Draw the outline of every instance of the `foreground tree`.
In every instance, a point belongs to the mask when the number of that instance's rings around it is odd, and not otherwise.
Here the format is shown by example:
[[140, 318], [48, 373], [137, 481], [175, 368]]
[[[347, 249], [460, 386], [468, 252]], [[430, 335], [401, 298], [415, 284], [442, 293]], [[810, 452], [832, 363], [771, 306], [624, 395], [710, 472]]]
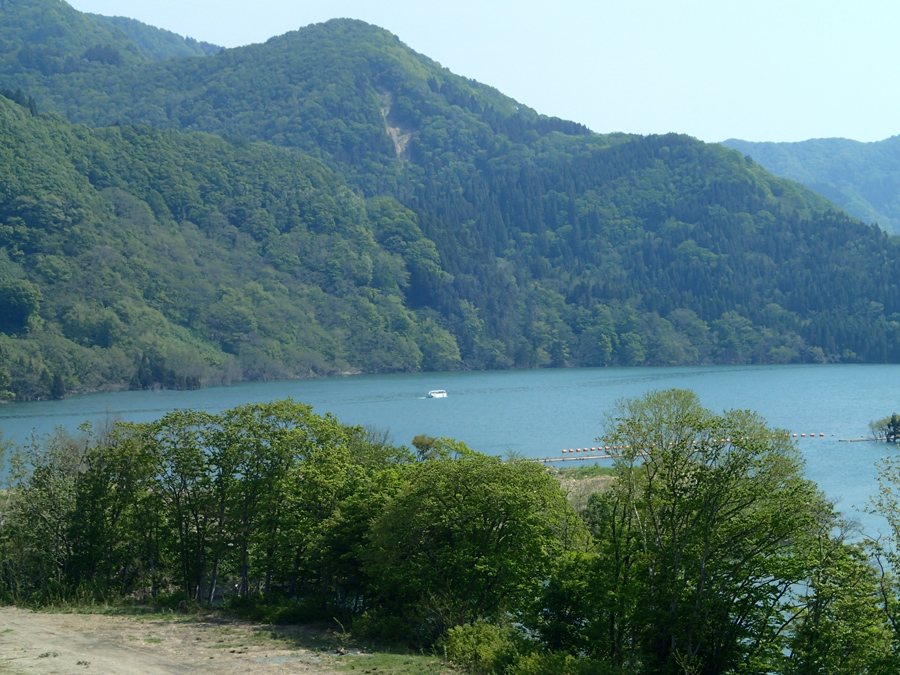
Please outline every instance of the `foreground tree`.
[[76, 484], [82, 471], [90, 440], [86, 426], [76, 438], [59, 429], [43, 437], [32, 437], [24, 447], [10, 449], [7, 482], [0, 519], [0, 578], [3, 596], [14, 601], [55, 599], [62, 596], [70, 573], [72, 542], [71, 524], [76, 508]]
[[861, 543], [847, 543], [848, 528], [833, 511], [823, 511], [820, 515], [814, 536], [807, 540], [810, 569], [806, 580], [795, 589], [794, 604], [789, 613], [793, 619], [787, 627], [787, 645], [779, 672], [785, 675], [815, 675], [821, 673], [832, 675], [892, 675], [898, 672], [898, 662], [892, 649], [892, 632], [878, 588], [878, 576]]
[[554, 557], [579, 540], [579, 530], [557, 482], [537, 463], [522, 461], [506, 462], [469, 451], [456, 458], [437, 459], [405, 466], [402, 486], [373, 524], [368, 571], [380, 594], [378, 599], [381, 609], [401, 619], [421, 643], [434, 642], [447, 628], [483, 619], [497, 619], [524, 606], [548, 576]]
[[869, 512], [881, 516], [887, 521], [888, 529], [887, 535], [869, 543], [878, 569], [878, 593], [881, 599], [881, 606], [892, 633], [892, 655], [896, 663], [900, 665], [900, 582], [900, 553], [897, 546], [900, 541], [900, 459], [896, 456], [887, 456], [876, 464], [877, 472], [878, 492], [870, 498]]
[[397, 481], [387, 475], [412, 458], [404, 448], [395, 448], [360, 427], [342, 426], [332, 415], [315, 416], [309, 406], [286, 400], [240, 406], [217, 415], [189, 410], [174, 411], [154, 422], [118, 424], [103, 436], [86, 433], [74, 439], [62, 433], [35, 440], [23, 449], [11, 449], [7, 491], [0, 494], [0, 597], [51, 599], [46, 590], [53, 584], [52, 598], [109, 597], [134, 593], [175, 593], [201, 604], [211, 603], [226, 593], [244, 596], [273, 595], [308, 604], [328, 618], [353, 612], [364, 605], [369, 583], [361, 568], [366, 531]]
[[593, 528], [600, 536], [596, 582], [605, 589], [605, 611], [595, 619], [605, 621], [604, 658], [648, 672], [714, 674], [730, 672], [765, 672], [781, 653], [780, 633], [788, 619], [783, 610], [792, 587], [806, 577], [803, 543], [814, 529], [815, 515], [822, 503], [814, 485], [802, 477], [803, 461], [786, 434], [771, 431], [759, 416], [742, 410], [716, 415], [702, 407], [693, 391], [668, 390], [621, 402], [608, 417], [604, 443], [620, 448], [613, 490], [593, 502]]

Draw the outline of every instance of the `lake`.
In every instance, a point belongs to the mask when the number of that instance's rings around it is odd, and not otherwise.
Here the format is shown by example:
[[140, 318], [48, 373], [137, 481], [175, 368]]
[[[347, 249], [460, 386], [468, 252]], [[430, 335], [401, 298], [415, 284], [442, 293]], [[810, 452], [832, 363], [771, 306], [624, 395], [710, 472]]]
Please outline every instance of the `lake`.
[[[900, 365], [806, 365], [798, 366], [735, 366], [562, 369], [351, 376], [313, 380], [247, 383], [188, 392], [140, 391], [75, 396], [64, 400], [0, 406], [0, 426], [5, 438], [22, 443], [34, 429], [41, 434], [59, 426], [72, 431], [85, 420], [96, 424], [105, 420], [150, 421], [178, 407], [217, 412], [246, 403], [288, 398], [308, 404], [320, 415], [331, 411], [342, 423], [364, 425], [389, 432], [395, 444], [407, 444], [418, 434], [453, 437], [484, 453], [501, 455], [510, 449], [529, 457], [563, 457], [562, 449], [590, 446], [602, 432], [602, 417], [618, 399], [635, 397], [655, 389], [684, 388], [695, 390], [704, 406], [715, 411], [738, 408], [758, 411], [771, 425], [798, 434], [798, 444], [807, 461], [807, 475], [849, 515], [859, 516], [868, 531], [881, 529], [881, 521], [860, 512], [875, 489], [875, 461], [897, 450], [895, 446], [871, 442], [846, 443], [839, 440], [867, 436], [869, 421], [900, 411], [894, 388], [900, 374]], [[424, 395], [431, 389], [447, 389], [448, 398], [428, 399]]]

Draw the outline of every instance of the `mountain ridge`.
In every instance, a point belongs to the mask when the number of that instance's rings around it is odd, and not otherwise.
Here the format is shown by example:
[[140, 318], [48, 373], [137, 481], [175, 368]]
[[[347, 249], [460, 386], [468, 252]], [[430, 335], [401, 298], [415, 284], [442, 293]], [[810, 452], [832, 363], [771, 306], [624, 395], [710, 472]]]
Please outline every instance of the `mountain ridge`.
[[97, 14], [87, 14], [93, 19], [111, 24], [124, 32], [127, 37], [138, 45], [143, 53], [147, 55], [153, 60], [164, 60], [170, 58], [182, 58], [192, 56], [209, 56], [220, 52], [225, 48], [206, 42], [200, 41], [160, 28], [153, 27], [137, 20], [122, 16], [105, 16]]
[[751, 142], [728, 138], [723, 144], [751, 156], [775, 174], [795, 180], [820, 193], [855, 216], [867, 222], [877, 223], [892, 233], [900, 233], [900, 175], [896, 167], [900, 166], [900, 135], [878, 141], [866, 143], [842, 138], [812, 139], [793, 143]]
[[48, 2], [44, 0], [8, 0], [0, 5], [0, 37], [3, 47], [0, 51], [1, 69], [8, 74], [35, 72], [48, 76], [78, 72], [98, 65], [118, 67], [156, 60], [211, 53], [222, 48], [181, 37], [172, 32], [149, 26], [138, 21], [121, 17], [107, 17], [79, 12], [63, 0]]

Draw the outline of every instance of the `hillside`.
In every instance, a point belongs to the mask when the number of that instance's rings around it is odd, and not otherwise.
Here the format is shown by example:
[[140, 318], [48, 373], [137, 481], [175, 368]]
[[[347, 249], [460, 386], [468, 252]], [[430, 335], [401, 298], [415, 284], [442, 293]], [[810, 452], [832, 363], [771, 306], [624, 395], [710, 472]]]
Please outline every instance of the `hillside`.
[[755, 143], [731, 138], [722, 144], [751, 157], [774, 174], [798, 181], [829, 199], [852, 215], [868, 223], [876, 223], [889, 232], [900, 233], [900, 135], [879, 142], [865, 143], [840, 138], [814, 139], [796, 143]]
[[[42, 386], [16, 389], [20, 396], [47, 396], [59, 368], [57, 391], [121, 384], [182, 386], [226, 378], [291, 376], [349, 370], [376, 372], [417, 369], [829, 361], [900, 361], [900, 258], [896, 239], [851, 217], [795, 182], [775, 177], [740, 153], [684, 136], [598, 135], [573, 122], [545, 117], [484, 85], [452, 74], [380, 28], [346, 19], [303, 28], [260, 44], [204, 56], [155, 60], [122, 30], [114, 34], [121, 63], [80, 60], [67, 72], [22, 66], [17, 44], [0, 42], [0, 87], [34, 98], [39, 117], [9, 103], [4, 139], [11, 153], [31, 156], [30, 162], [6, 161], [12, 180], [0, 218], [16, 236], [1, 242], [13, 266], [6, 276], [36, 287], [19, 286], [29, 318], [1, 339], [22, 373], [35, 371], [28, 358], [47, 363]], [[172, 375], [141, 379], [144, 348], [131, 343], [118, 361], [105, 355], [112, 345], [87, 341], [64, 321], [72, 306], [93, 322], [111, 316], [122, 297], [137, 297], [165, 319], [164, 334], [192, 353], [190, 383]], [[42, 239], [45, 223], [21, 217], [16, 200], [30, 196], [30, 169], [49, 170], [67, 173], [51, 180], [47, 198], [83, 202], [94, 237], [83, 247], [68, 246], [68, 234]], [[51, 0], [23, 0], [0, 7], [0, 34], [10, 26], [42, 21], [41, 5], [51, 4], [84, 30], [26, 46], [73, 54], [112, 25]], [[93, 261], [148, 259], [154, 273], [117, 271], [125, 286], [109, 285], [104, 296], [83, 297], [105, 266], [71, 258], [90, 253]], [[74, 346], [107, 363], [123, 363], [116, 376], [101, 368], [88, 378], [68, 372]], [[82, 271], [75, 281], [49, 276], [37, 266], [48, 254]], [[176, 243], [154, 249], [158, 229]], [[23, 146], [19, 124], [41, 142]], [[267, 300], [245, 285], [262, 284]]]
[[[203, 382], [326, 374], [341, 371], [449, 368], [460, 361], [453, 338], [426, 317], [418, 317], [402, 305], [407, 274], [402, 257], [379, 246], [366, 203], [320, 162], [276, 148], [225, 141], [218, 137], [123, 126], [90, 131], [50, 116], [32, 117], [25, 108], [0, 98], [0, 169], [9, 179], [0, 202], [0, 387], [24, 399], [63, 395], [65, 391], [127, 386], [197, 387]], [[384, 226], [404, 210], [389, 199], [369, 204]], [[406, 239], [416, 246], [414, 227]]]

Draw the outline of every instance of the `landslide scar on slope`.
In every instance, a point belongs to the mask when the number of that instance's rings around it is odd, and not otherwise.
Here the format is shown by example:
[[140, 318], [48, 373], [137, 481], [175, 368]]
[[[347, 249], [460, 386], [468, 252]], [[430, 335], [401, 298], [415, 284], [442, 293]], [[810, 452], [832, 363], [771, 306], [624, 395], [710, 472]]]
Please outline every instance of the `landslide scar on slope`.
[[393, 126], [389, 120], [393, 102], [393, 97], [391, 93], [387, 91], [379, 91], [379, 97], [381, 105], [381, 112], [385, 122], [387, 132], [393, 143], [397, 157], [401, 159], [405, 159], [407, 146], [411, 137], [412, 133], [406, 133], [398, 126]]

